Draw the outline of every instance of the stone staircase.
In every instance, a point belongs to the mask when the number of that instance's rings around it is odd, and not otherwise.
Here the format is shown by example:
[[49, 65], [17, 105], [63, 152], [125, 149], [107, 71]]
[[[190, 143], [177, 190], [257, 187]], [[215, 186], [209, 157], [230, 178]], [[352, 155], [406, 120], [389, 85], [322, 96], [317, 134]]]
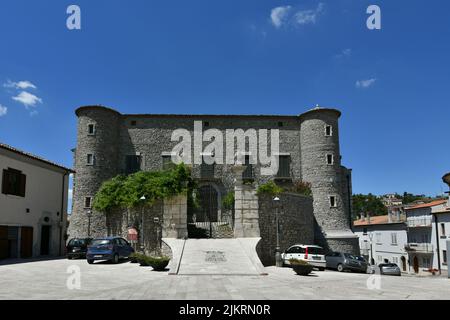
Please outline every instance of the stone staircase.
[[169, 239], [163, 239], [172, 248], [173, 254], [173, 258], [169, 266], [170, 270], [169, 274], [184, 275], [266, 275], [264, 268], [259, 259], [256, 252], [256, 246], [261, 238], [240, 238], [236, 239], [191, 239], [187, 240]]

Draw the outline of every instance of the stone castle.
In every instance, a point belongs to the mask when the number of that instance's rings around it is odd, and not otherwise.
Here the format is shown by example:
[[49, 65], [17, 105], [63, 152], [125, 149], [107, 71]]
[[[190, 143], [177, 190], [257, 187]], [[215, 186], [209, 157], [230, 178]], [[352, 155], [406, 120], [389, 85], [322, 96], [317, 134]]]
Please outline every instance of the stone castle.
[[[171, 164], [171, 151], [177, 143], [171, 141], [172, 131], [181, 128], [193, 133], [194, 121], [202, 121], [205, 130], [212, 128], [224, 131], [228, 129], [279, 129], [279, 172], [272, 176], [262, 176], [258, 166], [247, 163], [236, 177], [235, 167], [230, 165], [192, 165], [192, 175], [198, 182], [202, 207], [195, 216], [189, 215], [182, 223], [192, 223], [219, 222], [232, 219], [236, 237], [246, 236], [234, 224], [246, 209], [237, 197], [236, 213], [230, 214], [222, 208], [222, 199], [229, 192], [251, 188], [246, 184], [242, 184], [242, 179], [250, 179], [256, 186], [271, 180], [281, 184], [292, 184], [299, 181], [311, 183], [312, 197], [296, 197], [290, 193], [284, 201], [285, 219], [282, 223], [281, 233], [286, 235], [282, 240], [282, 249], [299, 242], [320, 244], [328, 250], [358, 253], [358, 240], [351, 230], [351, 170], [341, 165], [341, 158], [339, 142], [339, 126], [340, 110], [318, 107], [297, 116], [263, 115], [190, 115], [154, 114], [123, 114], [103, 106], [84, 106], [76, 110], [78, 121], [77, 145], [74, 154], [75, 169], [73, 207], [69, 230], [69, 237], [92, 237], [121, 234], [131, 225], [130, 218], [119, 218], [121, 226], [115, 230], [101, 213], [94, 212], [91, 208], [94, 196], [103, 182], [119, 174], [129, 174], [142, 170], [149, 171], [162, 169]], [[270, 245], [272, 234], [271, 204], [257, 199], [251, 221], [259, 224], [251, 236], [261, 236], [265, 245]], [[164, 204], [151, 209], [163, 219]]]

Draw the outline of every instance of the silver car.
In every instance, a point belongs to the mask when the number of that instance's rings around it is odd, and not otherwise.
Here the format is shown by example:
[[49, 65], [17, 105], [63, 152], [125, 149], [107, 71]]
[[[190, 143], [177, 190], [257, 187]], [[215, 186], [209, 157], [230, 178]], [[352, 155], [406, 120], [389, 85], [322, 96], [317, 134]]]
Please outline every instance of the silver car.
[[393, 263], [385, 263], [379, 265], [381, 275], [386, 275], [401, 276], [401, 271], [397, 264]]
[[339, 252], [332, 252], [326, 255], [326, 264], [327, 268], [339, 270], [337, 271], [341, 272], [346, 271], [346, 270], [358, 272], [367, 272], [368, 265], [364, 258], [345, 253]]

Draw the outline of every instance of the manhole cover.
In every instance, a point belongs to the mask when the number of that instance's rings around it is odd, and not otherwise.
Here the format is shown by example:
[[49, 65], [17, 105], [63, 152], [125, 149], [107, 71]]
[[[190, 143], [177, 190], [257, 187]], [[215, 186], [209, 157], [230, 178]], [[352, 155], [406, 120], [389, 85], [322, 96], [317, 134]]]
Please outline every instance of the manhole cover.
[[205, 261], [211, 263], [215, 263], [226, 262], [225, 253], [226, 252], [216, 251], [207, 251], [206, 254]]

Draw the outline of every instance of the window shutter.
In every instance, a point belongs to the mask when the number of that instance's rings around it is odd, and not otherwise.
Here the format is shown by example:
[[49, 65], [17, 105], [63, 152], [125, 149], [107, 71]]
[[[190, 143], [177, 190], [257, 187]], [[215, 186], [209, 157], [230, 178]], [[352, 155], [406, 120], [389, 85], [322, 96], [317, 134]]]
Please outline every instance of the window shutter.
[[22, 174], [20, 176], [20, 185], [19, 194], [21, 197], [25, 197], [26, 185], [26, 175]]
[[5, 194], [9, 194], [10, 190], [9, 189], [9, 174], [8, 170], [3, 170], [2, 185], [2, 193]]

